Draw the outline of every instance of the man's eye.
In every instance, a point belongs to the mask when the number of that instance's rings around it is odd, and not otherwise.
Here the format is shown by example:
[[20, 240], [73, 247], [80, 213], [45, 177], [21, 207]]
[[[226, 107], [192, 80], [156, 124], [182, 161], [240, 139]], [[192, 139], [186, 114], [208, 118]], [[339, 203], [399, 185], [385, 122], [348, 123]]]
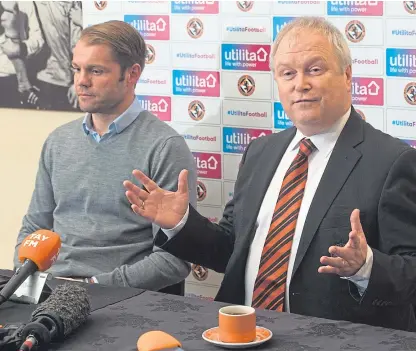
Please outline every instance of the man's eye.
[[317, 73], [321, 72], [321, 68], [317, 67], [315, 67], [311, 69], [312, 74], [313, 73]]

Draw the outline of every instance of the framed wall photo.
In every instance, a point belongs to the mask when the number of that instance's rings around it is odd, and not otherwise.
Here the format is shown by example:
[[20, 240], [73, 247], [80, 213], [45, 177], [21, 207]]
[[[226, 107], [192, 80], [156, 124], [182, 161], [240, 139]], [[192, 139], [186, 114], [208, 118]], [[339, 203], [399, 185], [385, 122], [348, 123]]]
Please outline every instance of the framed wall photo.
[[73, 75], [71, 70], [72, 50], [80, 35], [82, 28], [82, 1], [0, 1], [0, 108], [15, 108], [49, 110], [74, 111], [78, 109], [77, 100], [73, 86]]

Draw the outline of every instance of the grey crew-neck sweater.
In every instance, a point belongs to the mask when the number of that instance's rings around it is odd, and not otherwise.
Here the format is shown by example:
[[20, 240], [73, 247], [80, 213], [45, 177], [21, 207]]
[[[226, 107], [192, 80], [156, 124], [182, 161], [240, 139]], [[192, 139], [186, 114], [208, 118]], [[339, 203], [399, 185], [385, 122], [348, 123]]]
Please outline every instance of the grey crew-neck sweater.
[[[133, 169], [141, 170], [163, 188], [176, 192], [179, 172], [183, 169], [189, 170], [190, 203], [196, 205], [196, 169], [193, 157], [183, 138], [169, 126], [148, 112], [143, 110], [134, 122], [123, 131], [102, 142], [98, 143], [84, 133], [81, 118], [60, 127], [50, 134], [43, 147], [36, 180], [36, 185], [28, 211], [24, 218], [17, 242], [16, 253], [19, 245], [27, 235], [39, 229], [50, 229], [61, 235], [62, 247], [57, 261], [49, 270], [54, 276], [73, 277], [96, 277], [99, 283], [156, 290], [183, 280], [189, 273], [189, 264], [156, 247], [153, 247], [153, 237], [158, 229], [147, 220], [133, 213], [126, 197], [122, 182], [129, 179], [137, 184], [131, 173]], [[15, 253], [15, 263], [17, 266], [17, 258]]]

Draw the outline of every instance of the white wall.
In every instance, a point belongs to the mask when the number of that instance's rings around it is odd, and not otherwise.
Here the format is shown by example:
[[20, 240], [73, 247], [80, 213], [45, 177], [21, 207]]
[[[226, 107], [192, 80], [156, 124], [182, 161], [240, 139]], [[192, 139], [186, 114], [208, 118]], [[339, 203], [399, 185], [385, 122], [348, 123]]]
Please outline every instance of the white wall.
[[44, 141], [50, 132], [59, 126], [82, 115], [78, 113], [52, 112], [10, 109], [0, 109], [0, 229], [0, 268], [13, 268], [12, 259], [16, 237], [21, 225], [22, 218], [28, 207], [34, 185], [40, 152]]

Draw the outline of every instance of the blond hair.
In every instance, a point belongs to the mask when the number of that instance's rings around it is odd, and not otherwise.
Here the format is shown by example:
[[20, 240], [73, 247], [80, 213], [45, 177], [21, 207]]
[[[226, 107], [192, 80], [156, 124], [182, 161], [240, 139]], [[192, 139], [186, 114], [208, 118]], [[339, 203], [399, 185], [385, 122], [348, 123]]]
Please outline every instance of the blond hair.
[[278, 47], [285, 36], [293, 30], [303, 30], [307, 29], [311, 32], [315, 31], [326, 37], [332, 46], [337, 57], [342, 71], [352, 64], [351, 54], [346, 40], [341, 32], [333, 24], [321, 17], [298, 17], [283, 27], [278, 34], [271, 48], [270, 65], [271, 70], [274, 71], [274, 60]]

